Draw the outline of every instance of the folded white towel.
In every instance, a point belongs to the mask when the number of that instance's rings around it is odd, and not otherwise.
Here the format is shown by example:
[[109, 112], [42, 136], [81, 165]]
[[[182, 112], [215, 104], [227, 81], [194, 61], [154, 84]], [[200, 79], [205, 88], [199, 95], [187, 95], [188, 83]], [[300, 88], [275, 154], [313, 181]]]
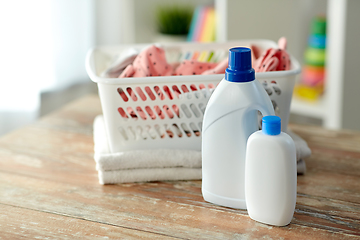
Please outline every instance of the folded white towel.
[[94, 156], [96, 163], [96, 169], [99, 171], [103, 171], [122, 170], [127, 169], [148, 168], [174, 168], [178, 167], [193, 168], [201, 168], [201, 152], [192, 150], [180, 150], [158, 149], [153, 150], [140, 150], [116, 153], [109, 153], [99, 154], [95, 152]]
[[297, 173], [300, 174], [305, 174], [306, 170], [306, 164], [304, 160], [303, 159], [310, 156], [311, 154], [311, 150], [308, 146], [305, 140], [304, 140], [296, 134], [294, 133], [289, 129], [288, 128], [287, 132], [292, 138], [294, 142], [296, 147], [297, 167]]
[[194, 168], [172, 167], [174, 168], [169, 167], [167, 168], [146, 168], [132, 169], [109, 171], [98, 171], [99, 181], [100, 184], [114, 184], [118, 183], [141, 182], [159, 181], [174, 180], [197, 180], [201, 179], [201, 168]]
[[[142, 150], [113, 153], [110, 152], [109, 146], [105, 130], [103, 116], [99, 114], [94, 121], [94, 148], [95, 152], [94, 156], [100, 184], [111, 184], [133, 182], [163, 181], [166, 180], [192, 180], [201, 179], [201, 152], [192, 150], [159, 149], [153, 150]], [[294, 133], [289, 130], [289, 134], [294, 140], [296, 147], [298, 163], [298, 173], [301, 174], [305, 173], [306, 167], [303, 158], [310, 156], [311, 152], [304, 140]]]
[[287, 132], [292, 138], [295, 144], [296, 148], [296, 154], [297, 160], [298, 162], [304, 158], [309, 157], [311, 154], [311, 150], [308, 146], [306, 142], [300, 137], [289, 129], [288, 128]]
[[108, 142], [105, 130], [103, 116], [99, 114], [94, 121], [94, 145], [95, 151], [94, 158], [96, 162], [96, 168], [98, 171], [99, 180], [100, 184], [110, 184], [132, 182], [160, 181], [165, 180], [190, 180], [201, 179], [201, 152], [192, 150], [161, 149], [151, 150], [142, 150], [114, 153], [110, 153]]

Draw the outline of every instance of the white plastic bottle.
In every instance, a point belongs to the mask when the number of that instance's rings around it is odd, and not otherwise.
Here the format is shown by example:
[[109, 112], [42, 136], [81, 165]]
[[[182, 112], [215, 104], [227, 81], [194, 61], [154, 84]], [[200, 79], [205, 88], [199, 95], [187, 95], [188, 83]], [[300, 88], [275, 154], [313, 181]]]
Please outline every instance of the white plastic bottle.
[[264, 223], [277, 226], [284, 226], [290, 223], [294, 213], [296, 201], [297, 185], [296, 154], [295, 145], [291, 137], [285, 133], [281, 132], [281, 119], [276, 116], [265, 116], [262, 121], [262, 130], [254, 133], [250, 136], [247, 144], [247, 148], [245, 168], [245, 191], [248, 214], [254, 220]]
[[247, 140], [252, 133], [258, 130], [258, 124], [257, 115], [260, 110], [264, 116], [269, 115], [274, 115], [273, 107], [270, 99], [259, 81], [255, 80], [255, 72], [251, 65], [251, 52], [250, 48], [238, 47], [229, 50], [229, 66], [226, 70], [225, 77], [218, 85], [210, 99], [205, 110], [203, 121], [202, 134], [202, 192], [204, 200], [215, 204], [233, 208], [246, 209], [244, 184], [245, 176], [245, 155]]

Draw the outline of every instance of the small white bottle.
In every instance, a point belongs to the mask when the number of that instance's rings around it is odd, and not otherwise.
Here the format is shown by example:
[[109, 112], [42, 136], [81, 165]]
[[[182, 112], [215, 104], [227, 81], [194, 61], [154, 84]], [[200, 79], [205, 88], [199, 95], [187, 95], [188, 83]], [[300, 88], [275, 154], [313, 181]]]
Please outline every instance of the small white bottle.
[[291, 137], [285, 133], [281, 132], [281, 119], [276, 116], [265, 116], [262, 120], [262, 130], [253, 133], [248, 139], [247, 146], [245, 168], [245, 197], [249, 216], [254, 220], [267, 224], [278, 226], [284, 226], [290, 223], [294, 213], [296, 203], [297, 185], [296, 154], [295, 145]]

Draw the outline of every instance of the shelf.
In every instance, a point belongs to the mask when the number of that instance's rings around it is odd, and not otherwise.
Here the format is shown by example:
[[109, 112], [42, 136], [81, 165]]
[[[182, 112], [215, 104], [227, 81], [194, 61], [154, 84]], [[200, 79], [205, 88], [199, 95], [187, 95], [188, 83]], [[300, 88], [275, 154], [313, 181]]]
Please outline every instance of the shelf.
[[326, 111], [324, 99], [322, 98], [315, 102], [309, 102], [293, 97], [292, 100], [290, 111], [292, 113], [306, 116], [311, 117], [323, 119], [325, 118], [325, 109]]

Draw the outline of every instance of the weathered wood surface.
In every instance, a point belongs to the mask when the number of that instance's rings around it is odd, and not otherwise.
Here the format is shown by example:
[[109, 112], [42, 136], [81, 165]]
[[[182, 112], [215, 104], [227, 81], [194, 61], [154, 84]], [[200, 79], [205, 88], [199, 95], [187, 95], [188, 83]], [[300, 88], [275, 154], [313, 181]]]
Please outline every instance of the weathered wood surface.
[[17, 238], [81, 238], [96, 239], [101, 237], [118, 238], [134, 238], [229, 239], [235, 238], [242, 239], [278, 238], [291, 239], [345, 239], [360, 238], [360, 133], [343, 131], [339, 132], [325, 130], [317, 127], [291, 125], [292, 129], [307, 141], [313, 152], [312, 156], [306, 160], [307, 174], [298, 177], [298, 195], [296, 209], [292, 223], [285, 227], [273, 227], [255, 222], [248, 217], [247, 212], [213, 205], [204, 201], [201, 194], [201, 181], [182, 181], [124, 184], [102, 186], [98, 182], [93, 155], [92, 124], [95, 116], [101, 113], [100, 102], [96, 95], [91, 95], [77, 101], [45, 117], [33, 124], [0, 138], [0, 238], [8, 239]]

